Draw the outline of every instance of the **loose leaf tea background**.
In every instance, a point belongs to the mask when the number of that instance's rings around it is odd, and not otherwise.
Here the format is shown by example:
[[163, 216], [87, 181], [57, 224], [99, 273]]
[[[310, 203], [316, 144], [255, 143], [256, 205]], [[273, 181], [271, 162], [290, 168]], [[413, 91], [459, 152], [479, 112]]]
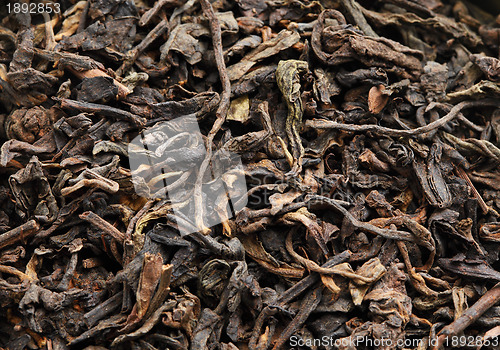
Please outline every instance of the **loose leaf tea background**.
[[[500, 283], [500, 19], [497, 1], [470, 2], [452, 0], [328, 1], [62, 0], [59, 13], [15, 11], [0, 5], [0, 349], [291, 349], [300, 341], [304, 349], [444, 349], [453, 346], [452, 339], [475, 339], [457, 344], [463, 348], [498, 349]], [[181, 128], [168, 136], [154, 127], [181, 117], [198, 122], [199, 137]], [[226, 195], [209, 196], [224, 187], [229, 193], [244, 176], [248, 190], [229, 208]], [[228, 169], [229, 154], [241, 158], [242, 168]], [[131, 147], [131, 141], [142, 134], [143, 142], [156, 148]], [[131, 168], [132, 156], [152, 160]], [[165, 195], [175, 189], [175, 202]]]

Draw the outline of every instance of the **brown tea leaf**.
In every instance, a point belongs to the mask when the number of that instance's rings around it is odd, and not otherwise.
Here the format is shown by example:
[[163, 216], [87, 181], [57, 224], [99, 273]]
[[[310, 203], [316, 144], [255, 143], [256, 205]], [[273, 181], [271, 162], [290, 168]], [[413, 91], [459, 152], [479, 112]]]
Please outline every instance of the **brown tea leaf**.
[[374, 86], [370, 89], [368, 97], [368, 104], [370, 112], [375, 114], [379, 114], [384, 108], [389, 100], [389, 96], [383, 93], [385, 89], [386, 88], [382, 85], [377, 85], [379, 86]]

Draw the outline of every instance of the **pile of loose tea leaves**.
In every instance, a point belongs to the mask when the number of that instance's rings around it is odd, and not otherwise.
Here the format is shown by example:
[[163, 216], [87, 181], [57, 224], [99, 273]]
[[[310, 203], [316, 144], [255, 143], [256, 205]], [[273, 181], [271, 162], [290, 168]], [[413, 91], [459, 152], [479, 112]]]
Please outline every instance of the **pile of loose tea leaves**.
[[[0, 350], [40, 349], [55, 350], [275, 349], [498, 349], [500, 345], [500, 63], [500, 11], [498, 1], [432, 0], [212, 0], [65, 0], [57, 1], [3, 1], [0, 8]], [[245, 179], [246, 189], [228, 210], [226, 194], [209, 203], [207, 191], [233, 190], [238, 175]], [[133, 140], [165, 122], [175, 133], [152, 132], [143, 140], [157, 149], [130, 147]], [[242, 159], [240, 168], [222, 171], [213, 162], [213, 154]], [[200, 138], [174, 124], [183, 117], [198, 122]], [[152, 161], [133, 168], [131, 159], [139, 154]], [[166, 195], [175, 189], [186, 202]]]

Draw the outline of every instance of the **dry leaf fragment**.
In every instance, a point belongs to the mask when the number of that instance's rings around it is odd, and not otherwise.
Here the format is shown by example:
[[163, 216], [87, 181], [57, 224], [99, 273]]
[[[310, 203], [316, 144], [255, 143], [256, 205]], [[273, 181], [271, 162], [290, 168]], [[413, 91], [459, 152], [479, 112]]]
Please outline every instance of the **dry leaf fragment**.
[[353, 278], [349, 284], [349, 288], [353, 301], [354, 305], [361, 305], [362, 302], [368, 290], [374, 282], [378, 281], [386, 272], [385, 266], [383, 266], [378, 258], [372, 258], [357, 269], [356, 274], [370, 279], [369, 281]]
[[80, 1], [74, 5], [69, 9], [62, 14], [65, 18], [62, 24], [62, 27], [58, 33], [54, 37], [56, 41], [62, 40], [65, 36], [68, 37], [72, 36], [77, 31], [81, 18], [82, 13], [86, 5], [87, 1]]
[[230, 120], [237, 121], [242, 123], [246, 123], [249, 119], [250, 113], [250, 107], [248, 95], [245, 95], [231, 101], [230, 106], [226, 120]]
[[385, 89], [384, 85], [377, 85], [379, 86], [374, 86], [369, 90], [368, 99], [368, 103], [369, 111], [374, 114], [380, 113], [384, 108], [389, 100], [389, 96], [384, 93]]
[[286, 49], [297, 43], [300, 39], [299, 33], [286, 30], [282, 30], [277, 36], [263, 43], [243, 57], [241, 61], [227, 68], [227, 72], [230, 80], [236, 80], [242, 77], [249, 69], [255, 65], [255, 63], [265, 58], [275, 55], [281, 51]]

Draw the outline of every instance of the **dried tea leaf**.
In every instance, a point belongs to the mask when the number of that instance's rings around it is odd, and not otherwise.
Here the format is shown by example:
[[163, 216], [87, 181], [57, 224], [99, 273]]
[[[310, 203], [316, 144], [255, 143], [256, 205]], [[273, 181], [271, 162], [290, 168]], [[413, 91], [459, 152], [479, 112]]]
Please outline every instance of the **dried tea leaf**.
[[439, 258], [437, 261], [440, 266], [445, 269], [459, 275], [481, 279], [488, 279], [493, 280], [500, 281], [500, 273], [491, 267], [486, 261], [479, 259], [467, 259], [463, 253], [458, 253], [455, 257], [451, 258]]
[[470, 56], [471, 61], [477, 65], [490, 80], [496, 82], [500, 82], [500, 60], [496, 58], [477, 54], [474, 54]]
[[285, 193], [276, 193], [272, 195], [269, 197], [269, 201], [272, 206], [271, 212], [276, 213], [280, 211], [285, 205], [290, 203], [294, 201], [294, 200], [302, 194], [298, 191], [296, 191], [292, 190]]
[[42, 164], [35, 155], [33, 156], [27, 166], [9, 177], [9, 182], [12, 192], [16, 194], [16, 205], [18, 215], [26, 218], [34, 214], [47, 221], [54, 221], [59, 210], [57, 202], [52, 192], [50, 184], [42, 169]]
[[467, 26], [462, 23], [458, 23], [452, 18], [438, 14], [427, 18], [423, 18], [411, 12], [399, 13], [379, 13], [371, 10], [363, 9], [363, 14], [371, 21], [376, 22], [378, 26], [389, 26], [404, 27], [405, 25], [414, 26], [418, 25], [432, 34], [428, 37], [440, 43], [443, 37], [452, 37], [462, 41], [471, 47], [476, 47], [481, 41], [478, 35], [474, 32], [468, 29]]
[[487, 240], [495, 242], [500, 242], [500, 224], [496, 223], [490, 223], [486, 224], [483, 224], [480, 229], [479, 232], [481, 238]]
[[371, 113], [378, 114], [383, 110], [389, 100], [389, 96], [386, 94], [384, 94], [385, 87], [382, 84], [377, 86], [373, 86], [370, 90], [368, 96], [368, 106]]
[[[362, 35], [360, 32], [345, 26], [346, 22], [344, 16], [339, 12], [335, 10], [325, 10], [320, 15], [314, 27], [311, 39], [311, 45], [318, 58], [323, 62], [329, 65], [337, 65], [355, 60], [357, 60], [368, 66], [375, 66], [389, 68], [400, 67], [398, 73], [405, 77], [411, 76], [415, 77], [419, 76], [422, 69], [420, 62], [422, 55], [420, 51], [411, 49], [397, 42], [383, 37], [377, 38]], [[326, 19], [331, 17], [337, 21], [338, 25], [326, 25]], [[330, 46], [323, 47], [323, 43], [328, 43]]]
[[136, 339], [148, 333], [160, 320], [162, 313], [166, 311], [170, 310], [176, 305], [176, 301], [166, 301], [163, 305], [156, 310], [151, 316], [140, 328], [133, 332], [126, 334], [121, 335], [117, 337], [113, 341], [111, 345], [112, 347], [122, 343], [128, 340]]
[[137, 314], [140, 319], [145, 314], [147, 310], [154, 291], [159, 281], [162, 263], [162, 258], [160, 254], [152, 255], [147, 252], [144, 256], [143, 266], [139, 282], [137, 293]]
[[261, 242], [254, 237], [247, 236], [242, 234], [239, 238], [245, 249], [246, 254], [247, 254], [269, 271], [277, 274], [284, 277], [296, 278], [300, 278], [304, 273], [304, 269], [301, 269], [289, 266], [288, 264], [278, 261], [264, 249]]
[[287, 30], [281, 30], [277, 36], [263, 43], [243, 57], [241, 61], [233, 65], [228, 67], [228, 76], [231, 81], [239, 79], [246, 73], [259, 61], [277, 54], [281, 51], [286, 49], [297, 43], [300, 39], [300, 35], [298, 33]]
[[231, 101], [231, 102], [226, 119], [229, 120], [237, 121], [242, 123], [246, 123], [250, 118], [250, 107], [248, 95], [245, 95]]
[[500, 88], [498, 84], [487, 80], [483, 80], [478, 83], [465, 90], [451, 92], [446, 95], [446, 102], [457, 103], [465, 100], [472, 99], [477, 99], [489, 97], [494, 96], [500, 96]]
[[356, 279], [352, 279], [349, 284], [349, 290], [353, 299], [354, 305], [361, 305], [362, 302], [367, 292], [373, 283], [380, 279], [386, 272], [385, 268], [380, 262], [379, 258], [372, 258], [356, 270], [356, 274], [360, 276], [366, 277], [371, 279], [369, 281]]
[[307, 229], [307, 232], [312, 235], [315, 240], [323, 253], [326, 257], [328, 254], [328, 248], [326, 244], [326, 239], [325, 235], [321, 226], [317, 223], [315, 215], [311, 213], [304, 207], [294, 212], [288, 213], [283, 216], [284, 220], [301, 222]]
[[161, 56], [160, 59], [165, 62], [170, 51], [175, 51], [181, 53], [189, 64], [193, 65], [201, 61], [203, 53], [207, 50], [207, 44], [197, 39], [199, 36], [208, 34], [208, 30], [203, 26], [199, 24], [189, 23], [181, 24], [174, 28], [167, 41], [167, 42], [160, 47]]
[[299, 134], [302, 122], [303, 110], [302, 100], [300, 94], [300, 81], [299, 74], [307, 71], [308, 67], [307, 62], [296, 60], [287, 60], [278, 62], [278, 67], [276, 71], [276, 78], [277, 84], [284, 98], [288, 108], [288, 111], [285, 128], [292, 149], [293, 163], [290, 175], [296, 177], [300, 174], [302, 167], [302, 161], [304, 154], [304, 150], [301, 139]]
[[62, 23], [61, 29], [59, 31], [54, 37], [55, 40], [58, 41], [62, 40], [64, 37], [69, 37], [73, 35], [77, 30], [82, 17], [82, 13], [86, 5], [86, 1], [79, 1], [63, 13], [63, 17], [65, 18]]
[[317, 78], [314, 85], [313, 90], [318, 100], [325, 104], [331, 104], [331, 98], [340, 94], [341, 89], [335, 79], [335, 73], [327, 71], [321, 68], [315, 68], [314, 73]]

